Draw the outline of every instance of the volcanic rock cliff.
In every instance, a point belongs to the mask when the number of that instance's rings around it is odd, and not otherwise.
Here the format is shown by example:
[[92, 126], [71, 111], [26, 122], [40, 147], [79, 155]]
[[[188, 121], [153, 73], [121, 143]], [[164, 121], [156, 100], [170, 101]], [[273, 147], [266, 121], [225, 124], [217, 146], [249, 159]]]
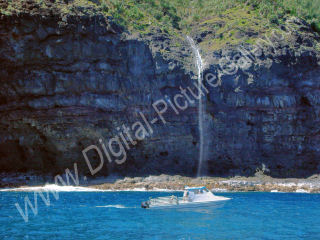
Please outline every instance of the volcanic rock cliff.
[[[151, 105], [159, 99], [171, 99], [183, 89], [189, 87], [195, 90], [194, 83], [196, 70], [192, 62], [192, 51], [186, 40], [181, 40], [181, 44], [172, 46], [170, 37], [164, 32], [158, 31], [142, 37], [138, 34], [133, 34], [120, 27], [113, 19], [98, 12], [87, 14], [63, 14], [52, 6], [46, 10], [40, 9], [31, 1], [27, 1], [22, 12], [0, 15], [0, 33], [0, 172], [20, 172], [35, 171], [41, 173], [59, 173], [76, 162], [80, 173], [87, 174], [89, 170], [81, 151], [93, 144], [102, 149], [99, 139], [105, 142], [122, 132], [122, 125], [131, 126], [143, 116], [149, 121], [159, 116]], [[320, 77], [319, 36], [309, 25], [294, 17], [287, 21], [294, 29], [282, 29], [287, 32], [286, 37], [270, 36], [270, 41], [259, 46], [259, 54], [252, 56], [253, 44], [246, 44], [240, 47], [234, 45], [210, 51], [204, 48], [201, 52], [205, 63], [203, 78], [210, 73], [215, 79], [215, 88], [203, 82], [210, 92], [204, 97], [205, 141], [205, 175], [252, 175], [259, 169], [272, 176], [285, 177], [293, 176], [300, 177], [320, 172]], [[104, 166], [97, 174], [107, 175], [111, 174], [138, 175], [166, 173], [170, 174], [195, 175], [198, 166], [199, 144], [197, 105], [196, 101], [177, 115], [167, 100], [168, 109], [163, 116], [167, 124], [160, 120], [152, 124], [153, 133], [139, 141], [132, 135], [137, 144], [126, 151], [126, 162], [119, 164], [104, 157]], [[192, 32], [192, 36], [199, 44], [212, 36], [210, 32], [203, 32], [199, 29]], [[92, 151], [88, 155], [94, 168], [100, 164], [100, 156]], [[248, 52], [246, 65], [234, 64], [244, 55], [243, 50]], [[2, 7], [6, 7], [6, 3], [2, 1]], [[221, 59], [226, 60], [222, 65]]]

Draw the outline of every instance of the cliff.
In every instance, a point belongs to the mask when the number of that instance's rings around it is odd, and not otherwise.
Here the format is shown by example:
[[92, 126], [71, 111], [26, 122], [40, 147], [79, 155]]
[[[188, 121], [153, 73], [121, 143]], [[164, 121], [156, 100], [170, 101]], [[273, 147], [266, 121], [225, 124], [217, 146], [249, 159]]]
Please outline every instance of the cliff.
[[[198, 110], [197, 101], [192, 101], [187, 108], [177, 114], [170, 103], [181, 90], [189, 88], [197, 93], [195, 85], [197, 71], [193, 62], [193, 52], [185, 37], [186, 31], [172, 28], [165, 30], [156, 26], [145, 31], [127, 29], [113, 16], [106, 14], [92, 2], [84, 7], [72, 1], [57, 4], [53, 1], [39, 2], [28, 0], [13, 11], [5, 0], [1, 2], [0, 33], [0, 172], [22, 172], [33, 171], [43, 174], [61, 172], [77, 163], [78, 169], [82, 174], [88, 174], [89, 170], [82, 151], [94, 144], [104, 155], [104, 164], [97, 174], [120, 174], [124, 175], [169, 174], [193, 175], [197, 172], [199, 149]], [[320, 37], [313, 27], [299, 18], [287, 17], [284, 24], [271, 28], [254, 28], [265, 24], [263, 19], [252, 19], [249, 9], [242, 13], [249, 22], [243, 25], [246, 31], [231, 32], [236, 28], [227, 28], [226, 24], [236, 13], [228, 10], [224, 16], [193, 25], [188, 33], [194, 38], [204, 61], [203, 82], [209, 93], [203, 97], [205, 134], [204, 139], [205, 160], [203, 174], [231, 176], [236, 175], [252, 175], [258, 170], [277, 177], [301, 177], [320, 172], [320, 121], [319, 117], [320, 91]], [[109, 162], [101, 144], [120, 135], [124, 128], [133, 126], [137, 121], [143, 122], [147, 132], [132, 133], [132, 143], [124, 152], [125, 144], [113, 141], [115, 155]], [[168, 106], [162, 121], [152, 105], [159, 100]], [[93, 168], [100, 165], [99, 151], [88, 151], [88, 157]], [[149, 121], [158, 117], [156, 122], [151, 124], [152, 132], [144, 122], [143, 116]], [[211, 86], [206, 80], [209, 75], [216, 80]], [[128, 144], [130, 139], [125, 135]]]

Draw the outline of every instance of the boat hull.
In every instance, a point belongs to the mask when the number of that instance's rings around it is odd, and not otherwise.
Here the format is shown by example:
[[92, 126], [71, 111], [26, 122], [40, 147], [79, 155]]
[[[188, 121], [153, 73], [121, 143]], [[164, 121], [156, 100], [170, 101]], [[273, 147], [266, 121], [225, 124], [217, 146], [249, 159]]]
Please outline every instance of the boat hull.
[[217, 206], [222, 204], [226, 201], [231, 199], [230, 198], [226, 198], [224, 199], [211, 201], [201, 202], [192, 202], [176, 204], [157, 205], [151, 205], [150, 204], [149, 209], [160, 209], [177, 208], [195, 208], [200, 207]]

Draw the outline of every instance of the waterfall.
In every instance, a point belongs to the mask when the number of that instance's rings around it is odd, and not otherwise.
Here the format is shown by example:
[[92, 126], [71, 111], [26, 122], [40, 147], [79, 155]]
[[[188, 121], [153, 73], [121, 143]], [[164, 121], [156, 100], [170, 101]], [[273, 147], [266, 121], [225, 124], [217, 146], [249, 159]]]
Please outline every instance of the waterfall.
[[201, 56], [199, 50], [191, 37], [187, 36], [187, 40], [188, 40], [195, 55], [196, 60], [196, 64], [198, 71], [198, 99], [199, 97], [198, 106], [198, 116], [199, 136], [199, 161], [198, 165], [197, 176], [200, 176], [201, 173], [204, 154], [204, 143], [203, 122], [203, 114], [204, 116], [203, 110], [203, 106], [201, 93], [202, 79], [203, 64]]

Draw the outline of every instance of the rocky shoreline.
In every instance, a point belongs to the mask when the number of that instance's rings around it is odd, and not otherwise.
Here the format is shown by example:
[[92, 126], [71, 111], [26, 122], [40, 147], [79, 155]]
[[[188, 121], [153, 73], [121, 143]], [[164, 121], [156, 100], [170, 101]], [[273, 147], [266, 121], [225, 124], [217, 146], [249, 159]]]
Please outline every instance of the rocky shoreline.
[[[199, 178], [180, 176], [179, 175], [171, 176], [162, 174], [158, 176], [138, 177], [127, 177], [123, 178], [119, 177], [112, 177], [89, 179], [84, 180], [79, 175], [79, 186], [92, 188], [101, 190], [118, 191], [179, 191], [183, 190], [185, 186], [205, 186], [214, 192], [287, 192], [310, 193], [320, 193], [320, 175], [314, 175], [308, 178], [303, 179], [299, 178], [283, 178], [285, 179], [274, 178], [261, 174], [257, 174], [252, 177], [241, 177], [239, 176], [227, 178], [215, 177], [197, 177]], [[20, 191], [24, 191], [26, 187], [33, 187], [42, 186], [48, 183], [52, 183], [53, 178], [49, 176], [42, 177], [30, 174], [31, 175], [22, 175], [16, 176], [12, 175], [4, 177], [1, 174], [0, 186], [2, 189], [15, 188], [15, 192], [19, 188], [24, 188]]]
[[262, 175], [261, 176], [247, 177], [220, 178], [212, 177], [204, 177], [194, 178], [179, 176], [160, 175], [160, 176], [139, 177], [131, 178], [126, 178], [107, 183], [94, 183], [89, 185], [94, 188], [106, 190], [183, 190], [185, 186], [205, 186], [209, 189], [215, 192], [249, 192], [253, 191], [262, 192], [295, 192], [316, 193], [320, 193], [320, 176], [315, 175], [307, 179], [296, 179], [292, 178], [282, 179], [277, 179]]

